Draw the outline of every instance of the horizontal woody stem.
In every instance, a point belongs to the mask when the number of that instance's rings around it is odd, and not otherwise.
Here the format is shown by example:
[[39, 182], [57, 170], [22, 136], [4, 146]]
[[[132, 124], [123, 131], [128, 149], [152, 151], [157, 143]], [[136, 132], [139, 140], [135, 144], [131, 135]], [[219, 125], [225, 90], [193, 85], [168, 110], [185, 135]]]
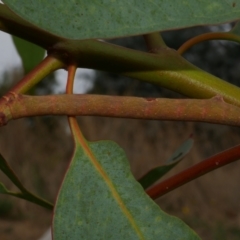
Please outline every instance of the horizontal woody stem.
[[155, 98], [125, 97], [119, 96], [89, 95], [90, 94], [73, 95], [66, 95], [68, 94], [45, 96], [31, 96], [18, 94], [10, 92], [1, 99], [0, 100], [0, 126], [5, 125], [9, 120], [26, 117], [50, 115], [86, 116], [95, 116], [140, 119], [161, 120], [184, 121], [194, 121], [214, 123], [229, 125], [240, 126], [240, 108], [225, 102], [220, 95], [210, 99], [177, 99]]

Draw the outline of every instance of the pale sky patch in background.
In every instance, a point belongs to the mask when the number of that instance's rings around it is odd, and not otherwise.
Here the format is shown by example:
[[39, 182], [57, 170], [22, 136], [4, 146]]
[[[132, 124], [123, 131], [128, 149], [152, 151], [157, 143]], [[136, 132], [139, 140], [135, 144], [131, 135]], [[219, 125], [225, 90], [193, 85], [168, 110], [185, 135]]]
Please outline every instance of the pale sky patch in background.
[[[5, 72], [11, 72], [11, 70], [15, 68], [19, 68], [20, 65], [21, 67], [21, 60], [16, 50], [10, 35], [0, 31], [0, 77], [1, 75], [2, 77]], [[95, 74], [95, 70], [85, 69], [78, 69], [76, 75], [76, 79], [74, 85], [74, 93], [84, 93], [89, 90], [93, 87], [93, 79]], [[66, 84], [67, 75], [67, 71], [63, 70], [58, 70], [55, 75], [57, 80], [58, 85], [54, 88], [54, 93], [64, 93]]]

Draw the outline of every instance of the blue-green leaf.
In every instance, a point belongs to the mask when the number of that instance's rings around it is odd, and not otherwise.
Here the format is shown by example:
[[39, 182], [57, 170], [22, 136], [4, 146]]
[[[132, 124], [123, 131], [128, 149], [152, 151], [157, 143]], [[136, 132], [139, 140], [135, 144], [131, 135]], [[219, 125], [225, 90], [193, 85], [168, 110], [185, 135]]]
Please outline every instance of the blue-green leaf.
[[40, 62], [43, 58], [45, 53], [45, 50], [42, 48], [34, 44], [17, 37], [13, 36], [12, 37], [13, 41], [18, 52], [20, 57], [21, 57], [23, 67], [25, 74], [26, 74], [32, 70], [36, 65], [40, 63]]
[[22, 1], [16, 0], [4, 0], [4, 3], [17, 14], [31, 23], [47, 31], [62, 37], [74, 39], [107, 38], [131, 35], [138, 35], [158, 31], [188, 27], [196, 25], [213, 24], [217, 24], [238, 19], [240, 18], [240, 0], [233, 1], [227, 0], [203, 0], [199, 1], [193, 0], [186, 0], [182, 1], [176, 0], [123, 0], [119, 1], [113, 0], [93, 0], [89, 1], [81, 0], [73, 0], [69, 1], [63, 0], [26, 0]]
[[164, 213], [154, 201], [146, 194], [141, 186], [134, 178], [131, 173], [129, 164], [126, 158], [124, 151], [116, 144], [110, 141], [105, 141], [90, 143], [85, 140], [80, 133], [75, 131], [76, 136], [75, 141], [76, 146], [74, 154], [59, 193], [55, 207], [53, 223], [53, 237], [57, 240], [75, 239], [88, 240], [126, 240], [150, 239], [177, 240], [200, 239], [187, 225], [185, 225], [181, 220]]

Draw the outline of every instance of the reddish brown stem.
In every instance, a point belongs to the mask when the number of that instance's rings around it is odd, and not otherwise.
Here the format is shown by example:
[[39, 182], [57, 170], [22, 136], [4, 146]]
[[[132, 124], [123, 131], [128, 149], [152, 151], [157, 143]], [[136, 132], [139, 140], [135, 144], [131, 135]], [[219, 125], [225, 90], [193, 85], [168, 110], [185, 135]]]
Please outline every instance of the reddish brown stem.
[[64, 95], [42, 96], [29, 96], [17, 94], [8, 94], [0, 100], [0, 125], [6, 124], [8, 120], [34, 116], [49, 115], [64, 115], [75, 116], [79, 115], [84, 116], [88, 115], [95, 116], [130, 118], [161, 120], [192, 121], [208, 122], [215, 123], [239, 126], [240, 124], [240, 108], [225, 102], [221, 97], [215, 97], [207, 100], [189, 99], [172, 99], [154, 98], [150, 99], [133, 97], [105, 96], [101, 95]]
[[184, 43], [178, 50], [178, 53], [181, 54], [182, 54], [190, 48], [196, 44], [197, 44], [204, 41], [213, 40], [227, 40], [236, 42], [240, 43], [240, 37], [237, 35], [230, 32], [209, 32], [211, 33], [206, 33], [192, 38]]
[[191, 181], [205, 174], [223, 166], [238, 160], [240, 159], [240, 145], [238, 145], [225, 151], [215, 155], [191, 167], [160, 183], [154, 186], [145, 192], [152, 198], [155, 199]]
[[54, 56], [48, 56], [38, 65], [29, 73], [21, 80], [15, 85], [14, 85], [10, 91], [16, 93], [22, 94], [27, 92], [29, 90], [35, 85], [39, 82], [45, 77], [49, 74], [53, 72], [58, 69], [62, 68], [64, 65], [64, 63], [60, 60], [58, 59]]
[[[83, 136], [79, 127], [78, 124], [77, 120], [75, 116], [69, 115], [68, 118], [68, 120], [70, 128], [71, 129], [75, 144], [75, 149], [77, 144], [77, 143], [79, 139], [78, 138], [77, 136], [82, 136], [83, 138]], [[74, 80], [77, 67], [73, 64], [68, 67], [68, 76], [66, 89], [66, 93], [71, 95], [73, 94]], [[79, 138], [82, 139], [81, 137]], [[79, 135], [78, 134], [79, 132]]]
[[68, 66], [68, 76], [66, 89], [66, 93], [69, 94], [73, 94], [74, 81], [75, 75], [77, 68], [78, 67], [73, 64], [72, 64]]

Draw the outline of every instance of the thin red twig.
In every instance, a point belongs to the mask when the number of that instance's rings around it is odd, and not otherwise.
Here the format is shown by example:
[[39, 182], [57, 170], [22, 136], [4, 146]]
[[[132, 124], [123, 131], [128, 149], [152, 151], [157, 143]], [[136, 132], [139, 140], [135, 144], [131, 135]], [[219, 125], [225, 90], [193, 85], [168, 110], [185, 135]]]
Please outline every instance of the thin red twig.
[[240, 145], [238, 145], [234, 147], [222, 152], [215, 155], [189, 168], [165, 180], [147, 190], [146, 192], [151, 198], [155, 199], [162, 196], [171, 191], [197, 178], [205, 174], [223, 166], [238, 160], [240, 159]]

